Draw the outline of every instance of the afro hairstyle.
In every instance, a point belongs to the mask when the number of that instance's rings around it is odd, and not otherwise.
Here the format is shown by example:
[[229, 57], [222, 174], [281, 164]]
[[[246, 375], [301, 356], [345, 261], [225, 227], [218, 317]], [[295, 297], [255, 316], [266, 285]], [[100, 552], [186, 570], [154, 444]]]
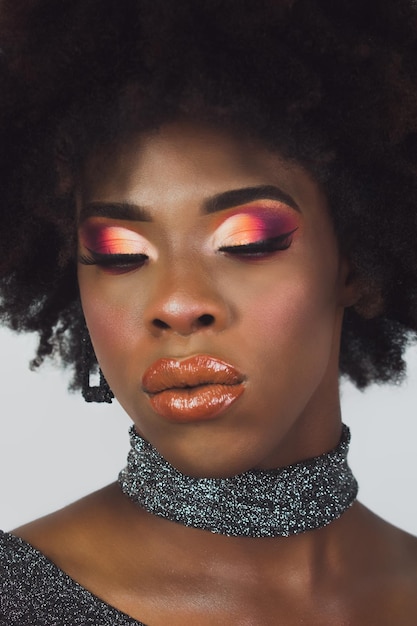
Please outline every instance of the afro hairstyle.
[[340, 371], [362, 389], [372, 382], [398, 382], [405, 373], [404, 350], [417, 333], [417, 11], [412, 0], [175, 0], [0, 0], [0, 166], [0, 320], [14, 330], [38, 333], [40, 340], [33, 366], [39, 366], [48, 355], [73, 368], [72, 388], [80, 387], [82, 376], [81, 336], [84, 326], [76, 275], [75, 174], [92, 150], [133, 129], [147, 131], [184, 115], [237, 132], [250, 133], [287, 158], [305, 167], [325, 189], [341, 251], [348, 257], [361, 287], [360, 303], [346, 310], [342, 333]]

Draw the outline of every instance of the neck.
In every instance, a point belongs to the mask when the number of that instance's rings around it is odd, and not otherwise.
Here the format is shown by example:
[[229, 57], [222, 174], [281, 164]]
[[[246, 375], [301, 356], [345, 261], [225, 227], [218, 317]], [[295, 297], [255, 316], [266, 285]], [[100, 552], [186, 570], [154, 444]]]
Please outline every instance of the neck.
[[[237, 582], [252, 576], [260, 580], [274, 580], [284, 589], [291, 579], [291, 572], [297, 572], [297, 584], [308, 585], [312, 581], [324, 575], [336, 575], [346, 561], [352, 548], [352, 541], [346, 541], [351, 533], [348, 528], [360, 505], [356, 503], [342, 516], [327, 526], [317, 530], [287, 537], [263, 538], [231, 537], [184, 526], [148, 513], [136, 505], [119, 491], [120, 502], [117, 508], [118, 512], [123, 511], [123, 518], [130, 521], [124, 527], [125, 531], [124, 536], [130, 550], [134, 550], [139, 538], [146, 537], [146, 552], [162, 562], [167, 570], [183, 572], [184, 577], [198, 578], [203, 573], [217, 581], [227, 578], [228, 583], [235, 577]], [[140, 542], [139, 560], [143, 559], [144, 546]], [[137, 562], [133, 558], [132, 567]]]
[[357, 484], [347, 463], [347, 453], [350, 436], [348, 427], [344, 426], [341, 439], [337, 447], [329, 452], [312, 459], [274, 470], [252, 470], [230, 478], [195, 478], [182, 474], [168, 463], [150, 444], [137, 435], [132, 426], [131, 433], [131, 450], [129, 454], [127, 467], [120, 473], [119, 482], [123, 492], [138, 505], [152, 514], [186, 526], [231, 536], [262, 537], [286, 537], [326, 526], [339, 517], [350, 507], [357, 495]]

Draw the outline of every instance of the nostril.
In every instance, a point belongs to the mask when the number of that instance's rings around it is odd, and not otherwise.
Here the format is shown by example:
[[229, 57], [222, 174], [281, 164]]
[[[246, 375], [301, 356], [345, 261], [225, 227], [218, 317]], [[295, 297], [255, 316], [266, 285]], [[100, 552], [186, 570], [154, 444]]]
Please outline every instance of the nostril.
[[201, 315], [198, 319], [200, 326], [209, 326], [213, 324], [214, 322], [214, 316], [210, 314], [203, 314], [205, 315]]
[[187, 334], [196, 330], [214, 325], [215, 323], [215, 316], [211, 314], [204, 314], [195, 318], [193, 315], [171, 319], [167, 322], [160, 318], [154, 318], [152, 321], [152, 326], [160, 330], [171, 330], [182, 333]]
[[153, 321], [153, 325], [160, 329], [168, 329], [169, 327], [169, 325], [165, 322], [164, 321], [157, 318], [156, 317]]

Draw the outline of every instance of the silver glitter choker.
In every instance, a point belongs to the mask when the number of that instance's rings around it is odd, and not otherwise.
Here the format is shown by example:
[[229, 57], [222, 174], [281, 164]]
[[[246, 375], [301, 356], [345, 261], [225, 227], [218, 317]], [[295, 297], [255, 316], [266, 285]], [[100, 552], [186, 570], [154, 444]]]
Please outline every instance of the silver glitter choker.
[[184, 525], [230, 536], [268, 537], [287, 536], [323, 527], [339, 517], [354, 501], [357, 495], [358, 485], [347, 462], [347, 456], [350, 439], [349, 427], [343, 425], [341, 440], [335, 449], [320, 456], [285, 467], [272, 470], [252, 470], [229, 478], [197, 478], [184, 475], [167, 462], [152, 445], [140, 437], [132, 426], [130, 430], [131, 449], [129, 453], [127, 467], [120, 472], [118, 481], [124, 494], [141, 507], [150, 513]]

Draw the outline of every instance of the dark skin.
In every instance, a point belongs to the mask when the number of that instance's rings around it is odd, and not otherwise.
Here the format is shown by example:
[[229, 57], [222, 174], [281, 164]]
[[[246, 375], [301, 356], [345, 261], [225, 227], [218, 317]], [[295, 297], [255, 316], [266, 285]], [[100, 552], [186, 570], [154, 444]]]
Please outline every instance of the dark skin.
[[212, 626], [219, 624], [286, 625], [314, 624], [330, 626], [346, 624], [357, 626], [380, 625], [414, 625], [417, 612], [417, 540], [386, 523], [357, 503], [339, 519], [326, 528], [290, 538], [266, 539], [231, 538], [181, 526], [149, 515], [140, 510], [121, 494], [117, 485], [112, 485], [56, 513], [18, 529], [14, 532], [33, 544], [82, 585], [110, 604], [150, 626], [193, 624]]
[[[147, 209], [150, 221], [104, 217], [104, 228], [121, 227], [116, 240], [127, 240], [149, 256], [148, 264], [123, 271], [80, 264], [79, 279], [84, 312], [98, 358], [112, 389], [144, 437], [181, 471], [198, 476], [229, 476], [255, 467], [269, 469], [318, 455], [334, 447], [340, 436], [338, 369], [340, 333], [344, 307], [353, 305], [360, 295], [347, 262], [339, 253], [323, 191], [300, 166], [289, 164], [254, 141], [180, 121], [158, 132], [115, 144], [91, 156], [79, 178], [78, 201], [83, 223], [96, 218], [88, 207], [99, 202], [108, 207], [124, 201]], [[43, 552], [74, 579], [108, 603], [150, 626], [235, 624], [258, 626], [315, 624], [324, 625], [415, 625], [417, 613], [417, 539], [387, 524], [358, 503], [327, 527], [292, 537], [258, 539], [220, 536], [153, 517], [129, 501], [115, 483], [56, 513], [13, 531]], [[246, 374], [246, 392], [219, 419], [177, 424], [155, 414], [138, 382], [150, 363], [163, 356], [180, 358], [203, 352], [230, 361]], [[291, 244], [285, 249], [252, 258], [218, 252], [219, 243], [231, 236], [237, 246], [236, 233], [218, 229], [233, 213], [259, 212], [259, 202], [247, 198], [236, 207], [226, 200], [218, 215], [203, 213], [209, 199], [232, 190], [275, 186], [283, 192], [282, 199], [261, 198], [261, 206], [297, 224]], [[85, 225], [80, 228], [80, 253], [85, 254]], [[209, 326], [197, 323], [202, 315], [211, 315]]]

